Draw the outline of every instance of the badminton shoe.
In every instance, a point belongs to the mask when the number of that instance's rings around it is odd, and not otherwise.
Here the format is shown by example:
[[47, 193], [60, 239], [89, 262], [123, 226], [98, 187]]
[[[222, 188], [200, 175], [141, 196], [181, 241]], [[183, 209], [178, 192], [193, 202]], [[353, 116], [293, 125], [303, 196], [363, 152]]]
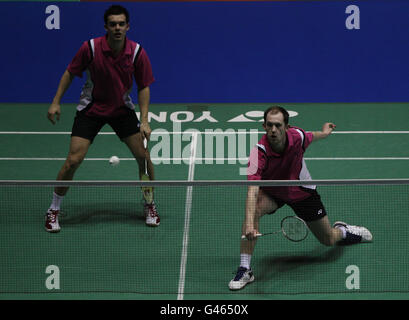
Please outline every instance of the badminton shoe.
[[61, 228], [60, 227], [59, 223], [58, 218], [59, 211], [57, 210], [48, 209], [48, 210], [45, 217], [45, 230], [48, 232], [53, 232], [51, 233], [59, 232]]
[[160, 225], [160, 219], [159, 215], [157, 211], [156, 205], [153, 201], [151, 204], [145, 203], [144, 206], [144, 212], [146, 220], [146, 225], [155, 227]]
[[334, 223], [333, 227], [336, 228], [345, 228], [346, 232], [346, 234], [345, 239], [341, 240], [338, 244], [352, 244], [364, 242], [371, 242], [373, 237], [371, 233], [367, 228], [360, 226], [349, 225], [344, 222], [338, 221]]
[[234, 279], [230, 281], [229, 285], [229, 289], [232, 290], [239, 290], [246, 286], [249, 283], [254, 282], [255, 278], [251, 269], [247, 269], [243, 267], [239, 267], [237, 271], [236, 275]]

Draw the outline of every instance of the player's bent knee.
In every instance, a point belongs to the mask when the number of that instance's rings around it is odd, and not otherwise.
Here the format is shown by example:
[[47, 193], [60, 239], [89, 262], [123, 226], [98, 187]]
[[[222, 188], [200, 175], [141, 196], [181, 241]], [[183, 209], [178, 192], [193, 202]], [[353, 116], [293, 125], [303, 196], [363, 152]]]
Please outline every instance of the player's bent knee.
[[132, 152], [135, 159], [138, 163], [141, 163], [145, 161], [145, 160], [149, 162], [150, 160], [150, 154], [148, 150], [135, 148], [136, 149], [131, 149], [131, 153]]
[[66, 163], [65, 161], [65, 166], [67, 170], [76, 170], [81, 164], [83, 160], [83, 158], [81, 157], [69, 156], [67, 159]]

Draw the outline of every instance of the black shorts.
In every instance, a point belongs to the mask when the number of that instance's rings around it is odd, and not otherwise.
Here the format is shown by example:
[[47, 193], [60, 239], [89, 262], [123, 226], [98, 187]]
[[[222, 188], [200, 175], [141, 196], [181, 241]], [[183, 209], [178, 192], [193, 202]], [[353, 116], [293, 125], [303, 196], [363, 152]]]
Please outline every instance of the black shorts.
[[140, 131], [140, 123], [136, 115], [135, 111], [130, 109], [126, 107], [123, 107], [124, 111], [123, 115], [116, 117], [95, 117], [86, 115], [87, 108], [81, 111], [77, 111], [72, 128], [72, 132], [71, 136], [76, 136], [84, 138], [90, 140], [92, 144], [95, 137], [99, 132], [105, 124], [109, 124], [116, 134], [121, 140]]
[[[286, 204], [291, 207], [297, 216], [307, 222], [312, 221], [318, 220], [327, 215], [327, 213], [323, 204], [320, 196], [316, 190], [310, 189], [307, 191], [312, 195], [307, 198], [303, 200], [296, 202], [291, 203], [269, 196], [277, 203], [278, 209]], [[275, 213], [274, 211], [269, 214]]]

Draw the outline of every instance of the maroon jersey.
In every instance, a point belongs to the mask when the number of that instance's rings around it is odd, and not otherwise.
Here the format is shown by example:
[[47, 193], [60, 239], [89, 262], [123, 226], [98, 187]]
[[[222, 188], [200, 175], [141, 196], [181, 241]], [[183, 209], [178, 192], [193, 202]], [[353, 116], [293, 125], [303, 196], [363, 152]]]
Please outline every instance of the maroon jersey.
[[150, 61], [146, 52], [139, 44], [126, 38], [124, 48], [118, 57], [114, 57], [113, 53], [107, 42], [106, 36], [85, 41], [69, 65], [67, 69], [70, 73], [80, 77], [85, 71], [87, 78], [81, 93], [80, 100], [77, 110], [81, 111], [88, 106], [87, 115], [106, 117], [114, 117], [122, 114], [124, 106], [133, 110], [135, 107], [130, 96], [134, 78], [139, 89], [141, 89], [148, 86], [154, 82]]
[[[306, 149], [313, 140], [313, 136], [312, 132], [306, 132], [302, 129], [295, 127], [289, 127], [286, 133], [287, 139], [287, 146], [282, 154], [275, 153], [271, 148], [266, 135], [264, 135], [256, 146], [251, 150], [248, 166], [248, 180], [312, 180], [304, 160], [303, 156]], [[263, 191], [273, 196], [286, 202], [296, 202], [307, 198], [311, 195], [304, 188], [315, 189], [315, 186], [305, 186], [301, 187], [295, 186], [285, 186], [281, 187], [262, 187]]]

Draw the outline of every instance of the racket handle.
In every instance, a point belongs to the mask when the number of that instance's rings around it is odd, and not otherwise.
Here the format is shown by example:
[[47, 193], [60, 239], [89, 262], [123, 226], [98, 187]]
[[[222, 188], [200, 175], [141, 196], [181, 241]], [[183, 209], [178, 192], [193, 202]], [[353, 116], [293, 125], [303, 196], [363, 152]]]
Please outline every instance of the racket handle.
[[[148, 176], [147, 163], [146, 156], [144, 161], [145, 167], [145, 175]], [[147, 145], [147, 139], [145, 138], [144, 137], [143, 142], [145, 151], [146, 153]]]
[[[256, 236], [256, 238], [263, 236], [263, 234], [257, 233]], [[247, 240], [247, 238], [244, 234], [243, 236], [242, 234], [241, 239], [246, 240]]]

